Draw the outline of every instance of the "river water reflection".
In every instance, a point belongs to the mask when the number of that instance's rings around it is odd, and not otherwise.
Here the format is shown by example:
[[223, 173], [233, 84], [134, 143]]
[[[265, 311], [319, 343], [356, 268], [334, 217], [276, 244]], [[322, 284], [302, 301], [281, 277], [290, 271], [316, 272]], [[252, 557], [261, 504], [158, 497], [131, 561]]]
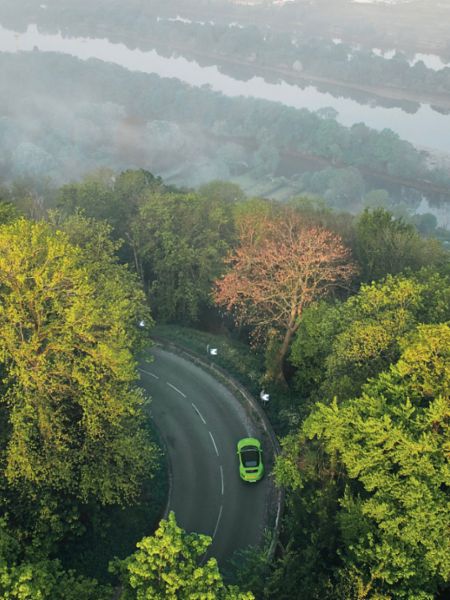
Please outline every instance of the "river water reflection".
[[180, 57], [169, 58], [158, 55], [156, 51], [142, 51], [138, 49], [131, 49], [120, 43], [112, 43], [106, 39], [78, 38], [64, 37], [60, 34], [45, 34], [40, 32], [35, 25], [30, 25], [25, 33], [18, 33], [0, 26], [0, 51], [5, 52], [31, 51], [36, 48], [43, 52], [51, 51], [64, 53], [85, 60], [93, 58], [113, 63], [134, 71], [157, 74], [162, 77], [173, 77], [194, 86], [208, 85], [211, 89], [232, 97], [242, 96], [253, 97], [279, 102], [297, 108], [304, 108], [315, 111], [321, 108], [332, 107], [338, 112], [338, 121], [347, 126], [360, 122], [378, 130], [390, 128], [403, 138], [418, 146], [432, 148], [450, 153], [450, 116], [441, 114], [435, 111], [427, 104], [422, 104], [416, 113], [410, 114], [398, 108], [387, 108], [362, 104], [347, 98], [335, 97], [328, 93], [319, 91], [313, 86], [302, 88], [285, 82], [270, 83], [259, 77], [254, 77], [247, 81], [238, 80], [221, 73], [216, 66], [202, 67], [196, 62]]

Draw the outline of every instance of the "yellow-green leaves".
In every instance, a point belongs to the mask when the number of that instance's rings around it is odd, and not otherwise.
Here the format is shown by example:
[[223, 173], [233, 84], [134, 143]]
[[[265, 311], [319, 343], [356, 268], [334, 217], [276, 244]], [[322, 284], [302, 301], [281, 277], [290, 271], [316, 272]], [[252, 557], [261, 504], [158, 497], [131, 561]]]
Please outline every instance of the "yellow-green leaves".
[[[6, 409], [9, 431], [5, 453], [5, 474], [9, 482], [19, 485], [22, 481], [37, 487], [48, 487], [74, 495], [85, 501], [93, 497], [103, 503], [124, 502], [134, 497], [139, 491], [139, 475], [151, 468], [156, 454], [142, 429], [139, 415], [144, 399], [133, 385], [136, 375], [132, 352], [138, 315], [143, 312], [144, 297], [127, 270], [119, 265], [106, 248], [104, 254], [94, 252], [86, 230], [83, 247], [72, 245], [68, 235], [41, 222], [32, 223], [22, 219], [0, 227], [0, 360], [3, 366], [5, 391], [2, 400]], [[89, 226], [81, 217], [76, 224], [79, 238], [82, 225]], [[105, 239], [106, 232], [100, 229], [96, 232]]]
[[243, 593], [233, 586], [226, 586], [219, 571], [216, 559], [212, 558], [202, 560], [211, 542], [211, 537], [198, 534], [188, 534], [176, 524], [175, 513], [171, 512], [167, 520], [162, 520], [154, 536], [145, 538], [137, 544], [137, 551], [124, 561], [118, 561], [111, 567], [113, 571], [119, 571], [124, 585], [121, 600], [255, 600], [251, 593]]
[[110, 600], [113, 590], [108, 586], [99, 585], [95, 580], [77, 576], [73, 571], [64, 572], [58, 561], [43, 560], [35, 563], [24, 562], [19, 565], [8, 566], [0, 562], [0, 595], [3, 600]]
[[394, 598], [431, 598], [450, 577], [450, 537], [448, 528], [450, 476], [449, 460], [450, 434], [450, 328], [448, 324], [420, 326], [402, 342], [403, 351], [397, 363], [364, 386], [361, 397], [327, 406], [320, 404], [305, 421], [297, 444], [290, 442], [286, 447], [286, 460], [291, 469], [296, 460], [302, 478], [315, 478], [299, 464], [308, 438], [327, 457], [330, 470], [336, 463], [347, 481], [346, 493], [340, 499], [341, 510], [336, 519], [346, 542], [341, 555], [348, 568], [357, 569], [363, 580], [376, 590], [387, 592]]

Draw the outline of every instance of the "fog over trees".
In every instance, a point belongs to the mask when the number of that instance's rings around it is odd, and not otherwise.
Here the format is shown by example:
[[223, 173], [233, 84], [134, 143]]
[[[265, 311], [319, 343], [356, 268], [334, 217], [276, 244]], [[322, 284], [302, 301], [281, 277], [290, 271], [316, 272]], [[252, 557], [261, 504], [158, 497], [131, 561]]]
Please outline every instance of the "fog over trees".
[[[342, 95], [372, 107], [378, 104], [400, 115], [419, 111], [412, 127], [424, 130], [424, 148], [404, 143], [389, 128], [395, 126], [395, 116], [376, 132], [359, 124], [344, 128], [339, 125], [340, 111], [309, 108], [296, 110], [247, 98], [229, 98], [163, 78], [132, 72], [101, 61], [79, 61], [65, 54], [54, 54], [34, 48], [34, 52], [1, 54], [4, 90], [1, 95], [0, 143], [3, 149], [0, 172], [6, 182], [25, 177], [49, 178], [57, 184], [78, 178], [97, 168], [146, 168], [175, 184], [195, 186], [214, 179], [234, 180], [248, 193], [268, 195], [284, 200], [300, 192], [323, 196], [330, 205], [355, 211], [365, 206], [381, 205], [401, 213], [425, 212], [431, 204], [440, 224], [446, 225], [445, 214], [437, 207], [448, 202], [449, 159], [431, 147], [424, 107], [431, 106], [446, 119], [450, 67], [435, 70], [414, 57], [403, 38], [399, 38], [395, 56], [379, 54], [387, 46], [378, 22], [380, 8], [372, 15], [375, 40], [372, 51], [351, 39], [330, 36], [328, 31], [305, 30], [305, 23], [312, 14], [324, 16], [320, 1], [307, 10], [303, 2], [246, 6], [223, 1], [199, 3], [150, 3], [143, 9], [133, 5], [106, 9], [102, 3], [76, 3], [68, 1], [61, 3], [5, 3], [0, 10], [0, 25], [18, 32], [10, 49], [21, 49], [21, 33], [34, 23], [45, 36], [61, 32], [65, 37], [108, 38], [111, 42], [147, 52], [155, 50], [163, 57], [182, 56], [205, 67], [214, 66], [234, 80], [249, 80], [255, 75], [275, 83], [281, 79], [303, 90], [312, 85], [337, 98]], [[351, 9], [342, 1], [342, 14]], [[296, 27], [288, 18], [297, 15]]]
[[[253, 600], [444, 600], [450, 593], [449, 489], [450, 333], [450, 1], [399, 0], [2, 0], [0, 7], [0, 473], [0, 597], [21, 600], [139, 600], [145, 598]], [[230, 444], [217, 447], [210, 422], [186, 393], [152, 370], [156, 343], [199, 365], [233, 390], [245, 388], [245, 404], [238, 404], [237, 428], [262, 438], [264, 481], [249, 484], [241, 481], [234, 440], [226, 428], [227, 402], [218, 404], [220, 431]], [[165, 402], [165, 387], [186, 402], [209, 445], [200, 462], [186, 445], [178, 458], [192, 462], [184, 478], [176, 478], [170, 460], [183, 426], [193, 442], [198, 434], [165, 403], [168, 430], [159, 427], [151, 402]], [[174, 480], [183, 481], [183, 501], [199, 512], [186, 481], [203, 494], [205, 480], [217, 487], [217, 498], [204, 493], [204, 507], [218, 503], [215, 526], [194, 532], [170, 508]], [[243, 517], [257, 529], [259, 545], [241, 546], [241, 537], [248, 540]], [[197, 395], [209, 407], [217, 401], [200, 380]], [[222, 539], [228, 551], [214, 553]]]

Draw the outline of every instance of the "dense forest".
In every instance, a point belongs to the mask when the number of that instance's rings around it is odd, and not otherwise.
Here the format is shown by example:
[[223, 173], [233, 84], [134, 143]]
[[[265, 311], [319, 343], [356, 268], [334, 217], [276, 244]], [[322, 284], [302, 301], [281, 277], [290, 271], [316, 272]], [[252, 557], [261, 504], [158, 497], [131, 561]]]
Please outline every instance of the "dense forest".
[[[124, 600], [143, 598], [316, 599], [443, 599], [450, 588], [449, 489], [450, 257], [440, 240], [422, 236], [414, 224], [379, 207], [351, 216], [306, 197], [283, 203], [245, 196], [236, 184], [216, 181], [192, 190], [179, 189], [143, 170], [103, 171], [52, 190], [34, 189], [21, 182], [2, 186], [0, 196], [2, 427], [0, 589], [4, 598], [111, 598], [114, 585]], [[274, 558], [269, 562], [265, 548], [245, 548], [220, 574], [215, 558], [198, 564], [211, 539], [181, 530], [172, 513], [157, 526], [158, 508], [151, 529], [137, 530], [127, 549], [106, 542], [103, 573], [92, 573], [88, 558], [93, 531], [106, 530], [118, 507], [162, 505], [155, 474], [161, 465], [157, 441], [146, 416], [146, 399], [137, 385], [136, 356], [152, 335], [137, 325], [144, 315], [147, 322], [211, 332], [244, 347], [261, 365], [260, 381], [272, 395], [268, 413], [283, 447], [273, 475], [286, 492], [286, 509]]]
[[[160, 449], [147, 412], [148, 399], [138, 385], [137, 361], [138, 351], [149, 344], [148, 331], [137, 326], [143, 318], [150, 327], [152, 320], [139, 278], [117, 254], [121, 245], [113, 228], [104, 220], [96, 220], [77, 210], [54, 210], [38, 220], [27, 218], [7, 190], [2, 190], [0, 206], [0, 291], [1, 371], [1, 480], [0, 597], [22, 600], [112, 599], [114, 586], [122, 599], [141, 598], [152, 590], [155, 598], [191, 597], [193, 593], [212, 593], [214, 598], [251, 600], [253, 596], [223, 582], [215, 558], [197, 564], [212, 540], [206, 536], [186, 533], [177, 524], [172, 513], [157, 526], [165, 502], [164, 469]], [[125, 174], [121, 179], [123, 198], [128, 198], [154, 178], [147, 174]], [[168, 570], [173, 576], [164, 583], [161, 578]]]
[[[1, 0], [0, 9], [0, 209], [0, 599], [9, 600], [441, 600], [450, 597], [450, 162], [442, 138], [450, 109], [450, 3], [419, 0], [390, 3], [347, 0], [163, 0]], [[200, 382], [198, 400], [212, 404], [205, 381], [225, 395], [212, 419], [166, 378], [142, 368], [158, 368], [161, 354], [186, 365]], [[235, 463], [238, 431], [261, 437], [264, 477], [259, 483], [243, 483]], [[178, 478], [174, 459], [200, 436], [174, 407], [190, 406], [214, 460], [214, 472], [195, 458]], [[157, 421], [157, 404], [178, 427], [170, 437]], [[200, 516], [198, 527], [182, 514], [189, 501]], [[174, 504], [173, 482], [181, 481], [182, 499]], [[210, 528], [205, 515], [211, 505], [219, 516]], [[162, 390], [167, 385], [181, 403], [175, 406]], [[204, 496], [199, 502], [188, 491], [188, 481]], [[227, 418], [237, 422], [231, 435], [225, 427]], [[246, 519], [255, 529], [254, 539], [243, 525]], [[217, 498], [201, 484], [210, 479]]]

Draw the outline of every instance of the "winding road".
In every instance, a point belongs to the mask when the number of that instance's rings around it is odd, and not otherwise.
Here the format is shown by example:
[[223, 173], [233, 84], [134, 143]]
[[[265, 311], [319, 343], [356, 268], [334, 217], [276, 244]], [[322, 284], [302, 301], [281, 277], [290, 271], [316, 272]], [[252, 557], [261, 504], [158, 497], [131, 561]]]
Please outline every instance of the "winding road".
[[186, 530], [206, 534], [214, 538], [207, 555], [217, 557], [219, 563], [231, 557], [235, 550], [261, 543], [268, 520], [269, 503], [273, 493], [272, 477], [266, 475], [263, 480], [255, 484], [245, 484], [239, 477], [236, 444], [240, 438], [256, 436], [263, 441], [266, 468], [268, 472], [272, 461], [271, 447], [231, 392], [205, 371], [185, 359], [154, 346], [147, 361], [142, 362], [140, 367], [141, 383], [151, 397], [150, 413], [166, 443], [171, 471], [171, 490], [167, 508], [174, 511], [179, 525]]

